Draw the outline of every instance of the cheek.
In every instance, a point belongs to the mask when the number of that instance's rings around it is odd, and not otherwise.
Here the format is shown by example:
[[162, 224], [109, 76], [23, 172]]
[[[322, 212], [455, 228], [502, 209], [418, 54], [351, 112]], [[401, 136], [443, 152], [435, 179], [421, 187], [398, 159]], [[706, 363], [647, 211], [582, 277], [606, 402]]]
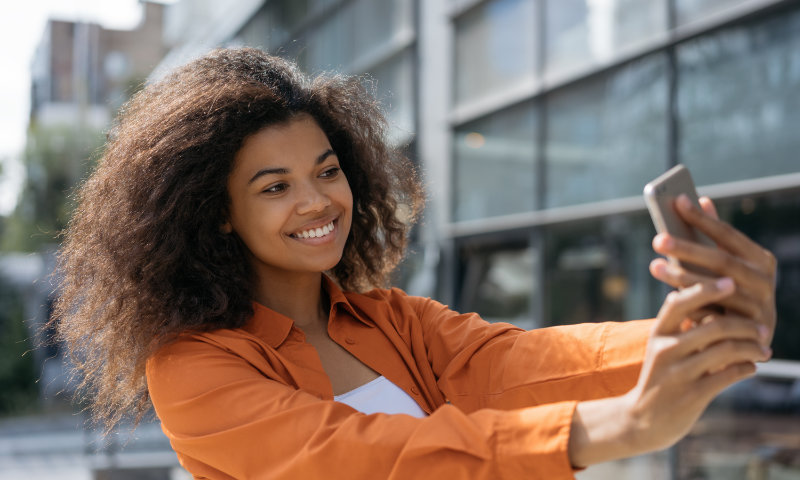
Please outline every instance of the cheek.
[[345, 201], [348, 208], [352, 213], [353, 205], [353, 197], [352, 192], [349, 187], [346, 188], [346, 192], [345, 195], [346, 199]]
[[231, 223], [233, 228], [251, 251], [256, 252], [262, 243], [270, 241], [281, 231], [282, 222], [280, 216], [280, 211], [271, 206], [271, 208], [265, 208], [256, 204], [251, 204], [243, 208], [239, 209], [233, 214]]
[[340, 195], [340, 202], [344, 205], [346, 205], [347, 209], [352, 211], [353, 205], [354, 200], [352, 191], [348, 181], [347, 182], [346, 177], [342, 183]]

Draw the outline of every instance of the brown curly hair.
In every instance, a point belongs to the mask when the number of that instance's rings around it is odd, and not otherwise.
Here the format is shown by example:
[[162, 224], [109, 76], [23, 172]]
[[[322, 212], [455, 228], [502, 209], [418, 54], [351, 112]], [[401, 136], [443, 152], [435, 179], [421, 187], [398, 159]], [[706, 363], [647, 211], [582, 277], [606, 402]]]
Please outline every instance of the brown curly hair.
[[[80, 392], [87, 399], [94, 419], [110, 429], [131, 412], [139, 420], [150, 404], [143, 370], [149, 354], [184, 332], [241, 327], [252, 314], [254, 275], [246, 256], [246, 248], [238, 236], [222, 234], [220, 227], [228, 216], [229, 198], [226, 186], [235, 155], [247, 137], [268, 125], [285, 123], [299, 113], [310, 114], [326, 133], [353, 192], [353, 223], [341, 261], [329, 274], [345, 289], [360, 291], [384, 283], [405, 252], [408, 231], [422, 204], [421, 188], [411, 162], [386, 144], [385, 121], [378, 103], [358, 79], [331, 75], [309, 80], [291, 63], [252, 48], [215, 50], [141, 90], [124, 106], [110, 131], [106, 149], [93, 174], [78, 191], [76, 211], [66, 231], [59, 257], [60, 292], [51, 322], [77, 370]], [[400, 205], [408, 218], [397, 218]]]

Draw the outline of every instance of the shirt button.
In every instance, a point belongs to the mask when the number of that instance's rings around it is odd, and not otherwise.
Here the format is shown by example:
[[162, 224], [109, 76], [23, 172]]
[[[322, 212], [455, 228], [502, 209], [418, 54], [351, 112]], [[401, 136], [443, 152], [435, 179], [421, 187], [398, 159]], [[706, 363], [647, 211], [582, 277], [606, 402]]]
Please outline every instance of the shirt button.
[[419, 391], [416, 386], [412, 386], [410, 390], [415, 395], [419, 395]]
[[346, 337], [345, 340], [346, 343], [350, 345], [352, 345], [356, 343], [354, 339], [350, 337]]

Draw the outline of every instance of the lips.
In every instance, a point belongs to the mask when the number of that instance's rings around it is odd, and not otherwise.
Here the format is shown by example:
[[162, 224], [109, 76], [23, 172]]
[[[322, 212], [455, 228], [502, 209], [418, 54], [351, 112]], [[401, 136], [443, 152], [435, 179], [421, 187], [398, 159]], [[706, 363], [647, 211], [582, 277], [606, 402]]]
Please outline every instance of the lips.
[[333, 232], [335, 228], [335, 220], [331, 220], [330, 222], [319, 227], [307, 229], [290, 234], [291, 237], [300, 239], [317, 238], [325, 237]]

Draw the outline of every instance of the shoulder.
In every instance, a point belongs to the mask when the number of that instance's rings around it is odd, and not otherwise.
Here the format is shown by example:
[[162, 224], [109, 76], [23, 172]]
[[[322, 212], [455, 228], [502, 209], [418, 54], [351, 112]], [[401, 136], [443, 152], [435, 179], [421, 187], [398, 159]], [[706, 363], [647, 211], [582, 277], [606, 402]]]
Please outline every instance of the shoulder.
[[368, 318], [385, 317], [396, 319], [412, 317], [424, 321], [432, 316], [446, 312], [457, 313], [449, 309], [449, 307], [428, 297], [410, 295], [401, 289], [394, 288], [378, 288], [362, 293], [344, 292], [348, 302], [358, 314], [367, 316]]
[[378, 323], [383, 319], [388, 319], [399, 332], [408, 329], [417, 329], [426, 337], [442, 335], [454, 335], [458, 337], [465, 335], [495, 335], [501, 332], [520, 329], [509, 324], [501, 323], [490, 324], [474, 312], [460, 313], [433, 298], [409, 295], [398, 287], [388, 289], [376, 289], [363, 293], [347, 293], [347, 297], [356, 312], [369, 318]]
[[146, 367], [148, 379], [156, 373], [159, 377], [171, 372], [180, 371], [189, 368], [194, 368], [198, 365], [217, 358], [221, 354], [229, 354], [234, 351], [226, 344], [228, 339], [236, 339], [237, 335], [230, 335], [234, 330], [218, 330], [211, 332], [182, 334], [177, 338], [161, 346], [148, 358]]
[[222, 329], [209, 332], [185, 334], [157, 349], [146, 361], [146, 378], [151, 395], [158, 392], [182, 390], [189, 391], [206, 380], [227, 375], [231, 369], [264, 370], [264, 345], [256, 337], [241, 329]]
[[197, 359], [220, 352], [236, 353], [244, 349], [245, 345], [258, 341], [255, 336], [241, 328], [224, 328], [205, 332], [187, 332], [180, 335], [176, 338], [160, 346], [149, 358], [149, 362], [169, 362], [180, 361], [187, 358]]

